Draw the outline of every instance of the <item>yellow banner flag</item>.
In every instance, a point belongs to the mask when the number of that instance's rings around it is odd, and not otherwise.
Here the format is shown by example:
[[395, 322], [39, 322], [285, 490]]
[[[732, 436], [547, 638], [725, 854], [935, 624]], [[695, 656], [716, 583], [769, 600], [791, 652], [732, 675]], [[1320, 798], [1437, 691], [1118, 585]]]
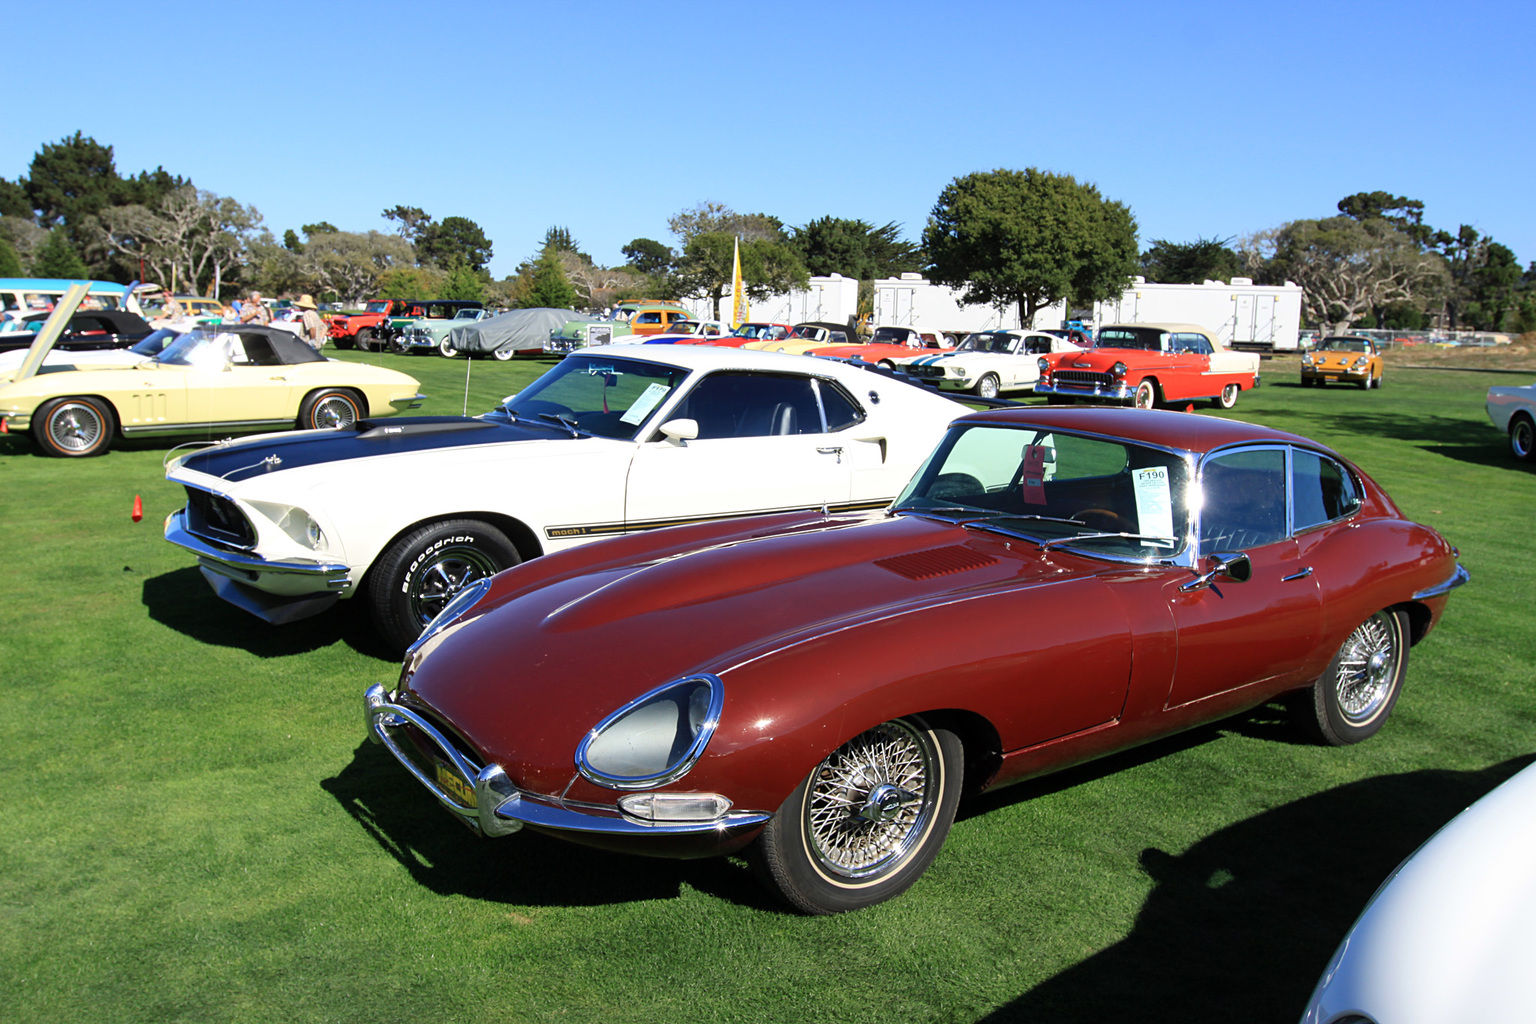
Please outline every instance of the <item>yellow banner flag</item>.
[[732, 308], [731, 325], [733, 329], [750, 320], [750, 309], [743, 281], [740, 257], [740, 242], [739, 237], [735, 241], [733, 264], [732, 291]]

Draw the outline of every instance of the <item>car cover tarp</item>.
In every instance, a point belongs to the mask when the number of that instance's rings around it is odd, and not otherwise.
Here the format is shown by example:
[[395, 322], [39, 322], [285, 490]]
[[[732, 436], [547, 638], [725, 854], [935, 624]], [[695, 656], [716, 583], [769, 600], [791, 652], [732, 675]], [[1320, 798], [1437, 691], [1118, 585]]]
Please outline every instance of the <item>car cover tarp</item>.
[[453, 328], [449, 334], [450, 346], [460, 352], [479, 354], [497, 352], [542, 351], [551, 333], [571, 321], [598, 322], [599, 318], [577, 313], [570, 310], [541, 307], [515, 310]]

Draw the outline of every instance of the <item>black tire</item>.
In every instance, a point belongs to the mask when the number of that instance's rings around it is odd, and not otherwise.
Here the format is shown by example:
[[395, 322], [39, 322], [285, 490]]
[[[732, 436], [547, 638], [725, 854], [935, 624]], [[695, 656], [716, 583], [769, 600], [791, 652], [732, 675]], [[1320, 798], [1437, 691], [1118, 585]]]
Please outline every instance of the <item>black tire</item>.
[[1401, 690], [1408, 663], [1409, 647], [1406, 616], [1402, 611], [1384, 610], [1370, 617], [1348, 636], [1325, 671], [1297, 704], [1298, 724], [1324, 745], [1341, 746], [1359, 742], [1375, 734], [1389, 717]]
[[412, 348], [406, 340], [402, 332], [391, 337], [388, 343], [389, 349], [398, 355], [406, 356], [412, 354]]
[[1373, 388], [1379, 391], [1382, 387], [1384, 382], [1384, 373], [1376, 376], [1373, 382]]
[[970, 391], [979, 397], [990, 399], [996, 399], [1000, 392], [1000, 382], [998, 376], [992, 373], [984, 373]]
[[921, 717], [912, 717], [884, 723], [849, 740], [814, 768], [770, 819], [748, 853], [754, 868], [764, 883], [794, 908], [809, 914], [831, 914], [868, 907], [902, 893], [920, 877], [937, 854], [953, 820], [963, 780], [962, 742], [951, 732], [928, 725]]
[[356, 332], [354, 340], [357, 349], [364, 352], [369, 352], [374, 350], [374, 334], [372, 328], [361, 328]]
[[332, 342], [337, 349], [351, 350], [356, 344], [355, 338], [332, 338]]
[[1229, 409], [1235, 407], [1240, 389], [1236, 383], [1230, 383], [1224, 386], [1220, 395], [1212, 400], [1212, 405], [1218, 408]]
[[1157, 403], [1157, 389], [1155, 383], [1149, 378], [1139, 383], [1132, 398], [1132, 404], [1135, 408], [1146, 409], [1154, 408]]
[[327, 388], [309, 394], [301, 405], [297, 422], [298, 429], [350, 428], [366, 416], [366, 409], [362, 399], [355, 393], [347, 389]]
[[877, 366], [885, 370], [894, 371], [896, 368], [896, 364], [891, 359], [883, 359], [878, 361]]
[[99, 456], [107, 451], [115, 430], [115, 416], [110, 406], [103, 400], [91, 397], [64, 397], [50, 400], [42, 404], [32, 418], [31, 434], [39, 449], [48, 456], [73, 458]]
[[379, 633], [394, 650], [403, 652], [462, 585], [520, 563], [522, 558], [504, 533], [483, 522], [464, 518], [426, 524], [397, 539], [369, 569], [368, 601]]
[[1523, 413], [1519, 413], [1510, 418], [1508, 430], [1510, 453], [1516, 460], [1526, 462], [1536, 461], [1536, 426], [1531, 417]]

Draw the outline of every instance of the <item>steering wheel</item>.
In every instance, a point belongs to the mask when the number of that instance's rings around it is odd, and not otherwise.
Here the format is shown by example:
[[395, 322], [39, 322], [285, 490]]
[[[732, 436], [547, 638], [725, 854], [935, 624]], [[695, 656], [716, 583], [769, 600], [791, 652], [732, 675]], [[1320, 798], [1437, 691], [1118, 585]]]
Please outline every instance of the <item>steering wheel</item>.
[[[1109, 532], [1136, 533], [1135, 525], [1125, 517], [1115, 511], [1104, 508], [1091, 508], [1078, 511], [1072, 517], [1091, 527]], [[1102, 525], [1087, 521], [1091, 518], [1101, 520]]]

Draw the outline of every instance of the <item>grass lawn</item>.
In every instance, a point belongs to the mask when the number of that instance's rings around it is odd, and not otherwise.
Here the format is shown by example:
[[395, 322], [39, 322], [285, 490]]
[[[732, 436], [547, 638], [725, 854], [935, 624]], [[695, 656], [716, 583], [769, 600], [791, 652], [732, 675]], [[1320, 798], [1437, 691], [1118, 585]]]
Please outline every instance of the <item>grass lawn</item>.
[[[41, 459], [18, 437], [0, 437], [0, 510], [7, 598], [0, 607], [0, 1022], [586, 1021], [1091, 1022], [1294, 1021], [1341, 934], [1389, 870], [1453, 814], [1528, 762], [1534, 750], [1536, 474], [1511, 460], [1483, 412], [1486, 387], [1529, 380], [1504, 374], [1408, 369], [1395, 357], [1382, 391], [1300, 388], [1295, 358], [1265, 363], [1266, 384], [1225, 414], [1292, 430], [1331, 444], [1381, 482], [1409, 516], [1434, 525], [1459, 547], [1473, 582], [1455, 593], [1439, 629], [1413, 651], [1406, 689], [1391, 721], [1372, 741], [1342, 751], [1304, 745], [1272, 708], [993, 795], [965, 808], [935, 864], [906, 896], [863, 912], [816, 920], [781, 912], [737, 861], [664, 862], [602, 854], [528, 835], [481, 842], [459, 827], [363, 733], [360, 694], [370, 682], [392, 683], [397, 666], [380, 657], [358, 608], [274, 629], [214, 599], [185, 554], [161, 540], [161, 520], [183, 500], [160, 470], [171, 443], [139, 443], [87, 461]], [[481, 411], [528, 382], [548, 364], [346, 354], [415, 373], [432, 399], [423, 413], [456, 413]], [[144, 521], [130, 522], [133, 496], [143, 495]]]

